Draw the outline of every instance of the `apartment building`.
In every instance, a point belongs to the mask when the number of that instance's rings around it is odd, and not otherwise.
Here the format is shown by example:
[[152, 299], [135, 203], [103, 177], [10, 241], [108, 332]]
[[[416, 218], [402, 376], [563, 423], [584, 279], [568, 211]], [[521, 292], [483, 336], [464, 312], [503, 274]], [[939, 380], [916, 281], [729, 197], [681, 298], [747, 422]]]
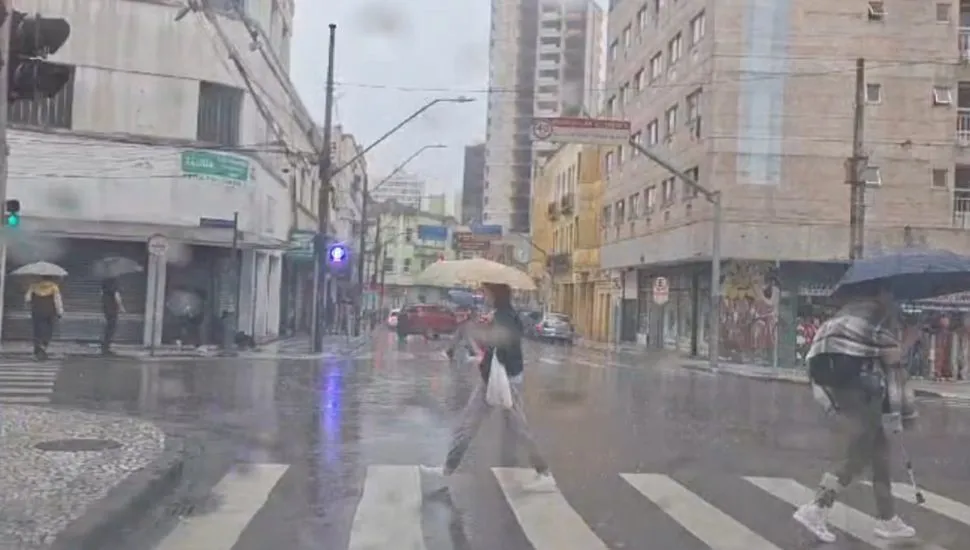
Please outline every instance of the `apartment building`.
[[547, 160], [553, 149], [546, 143], [533, 143], [531, 130], [534, 117], [592, 112], [598, 101], [602, 12], [594, 0], [493, 0], [487, 130], [485, 153], [485, 187], [482, 201], [483, 223], [501, 225], [507, 233], [529, 234], [531, 191], [535, 166]]
[[[866, 59], [865, 149], [868, 156], [866, 247], [869, 252], [910, 244], [970, 252], [966, 215], [970, 201], [970, 51], [968, 6], [945, 2], [817, 1], [812, 3], [684, 0], [618, 0], [611, 4], [608, 27], [607, 115], [628, 120], [641, 143], [722, 195], [724, 216], [722, 229], [721, 350], [726, 358], [788, 364], [796, 357], [796, 327], [820, 315], [819, 304], [843, 270], [849, 253], [849, 188], [846, 184], [846, 159], [851, 156], [856, 58]], [[604, 200], [602, 266], [614, 270], [621, 338], [706, 354], [712, 224], [710, 205], [665, 170], [624, 146], [607, 153], [608, 184]], [[659, 276], [667, 279], [670, 300], [658, 305], [651, 290]]]
[[460, 220], [462, 224], [478, 223], [482, 221], [484, 193], [485, 163], [485, 143], [467, 146], [464, 150], [463, 176], [462, 183]]
[[[415, 208], [420, 208], [422, 200], [425, 194], [426, 181], [416, 175], [403, 171], [399, 171], [377, 187], [370, 193], [374, 200], [379, 202], [392, 201]], [[377, 182], [383, 181], [377, 178]]]

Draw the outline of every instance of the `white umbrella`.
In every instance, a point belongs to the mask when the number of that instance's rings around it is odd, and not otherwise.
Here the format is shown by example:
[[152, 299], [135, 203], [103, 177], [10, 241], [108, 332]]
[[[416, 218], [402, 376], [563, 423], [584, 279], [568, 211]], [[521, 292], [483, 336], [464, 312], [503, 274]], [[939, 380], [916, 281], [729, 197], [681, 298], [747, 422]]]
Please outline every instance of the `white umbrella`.
[[535, 284], [529, 275], [519, 270], [490, 260], [476, 258], [467, 260], [440, 261], [431, 265], [415, 278], [414, 284], [439, 287], [478, 286], [486, 283], [506, 285], [515, 290], [536, 290]]
[[41, 261], [24, 265], [12, 272], [11, 275], [24, 275], [31, 276], [54, 277], [64, 277], [68, 275], [67, 271], [58, 265], [48, 262]]

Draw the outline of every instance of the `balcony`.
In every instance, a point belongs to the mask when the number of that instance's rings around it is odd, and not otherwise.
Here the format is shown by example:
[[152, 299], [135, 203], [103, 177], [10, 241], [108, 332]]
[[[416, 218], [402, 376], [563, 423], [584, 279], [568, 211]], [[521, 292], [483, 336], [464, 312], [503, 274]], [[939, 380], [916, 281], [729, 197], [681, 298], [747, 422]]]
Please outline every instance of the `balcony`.
[[580, 248], [574, 250], [572, 257], [572, 263], [574, 271], [594, 271], [600, 268], [599, 248]]
[[561, 212], [565, 215], [569, 215], [574, 213], [575, 203], [574, 195], [571, 193], [563, 196], [560, 201], [560, 206]]
[[547, 206], [547, 216], [550, 221], [554, 221], [558, 220], [559, 216], [558, 203], [555, 201], [550, 201]]

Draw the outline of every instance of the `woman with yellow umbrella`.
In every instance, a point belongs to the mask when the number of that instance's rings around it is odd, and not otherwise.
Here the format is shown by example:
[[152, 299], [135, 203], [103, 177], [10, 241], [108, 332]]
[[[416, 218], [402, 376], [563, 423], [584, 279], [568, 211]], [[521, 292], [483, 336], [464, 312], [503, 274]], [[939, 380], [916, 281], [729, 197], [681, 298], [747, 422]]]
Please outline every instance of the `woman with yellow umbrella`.
[[523, 330], [519, 316], [512, 306], [512, 290], [535, 290], [534, 283], [528, 275], [516, 269], [483, 259], [436, 262], [417, 277], [417, 284], [443, 287], [466, 286], [480, 286], [484, 289], [487, 301], [494, 309], [491, 322], [471, 332], [472, 339], [484, 347], [485, 352], [479, 364], [480, 378], [461, 415], [460, 421], [453, 434], [443, 468], [425, 468], [425, 474], [437, 480], [435, 490], [443, 489], [449, 476], [457, 470], [482, 422], [496, 405], [489, 398], [494, 368], [502, 368], [508, 381], [510, 400], [501, 406], [506, 420], [505, 425], [526, 445], [531, 462], [536, 471], [536, 478], [528, 487], [533, 490], [551, 490], [555, 488], [555, 481], [526, 422], [521, 392], [524, 366], [521, 342]]

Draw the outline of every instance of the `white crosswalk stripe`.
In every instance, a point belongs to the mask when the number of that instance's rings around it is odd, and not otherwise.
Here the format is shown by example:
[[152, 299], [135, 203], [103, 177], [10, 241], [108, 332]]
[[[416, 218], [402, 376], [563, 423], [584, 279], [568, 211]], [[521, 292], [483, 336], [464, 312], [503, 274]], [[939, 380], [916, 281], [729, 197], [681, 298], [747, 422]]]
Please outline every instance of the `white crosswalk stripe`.
[[[366, 468], [360, 496], [353, 514], [346, 550], [436, 550], [425, 530], [426, 498], [418, 465], [371, 465]], [[619, 473], [619, 477], [642, 497], [644, 505], [664, 516], [709, 550], [781, 550], [788, 547], [753, 525], [745, 524], [739, 517], [753, 518], [737, 513], [729, 503], [725, 510], [691, 490], [691, 484], [660, 473]], [[534, 490], [528, 485], [536, 476], [531, 469], [490, 468], [506, 505], [534, 550], [606, 550], [614, 547], [663, 548], [662, 541], [629, 541], [625, 544], [607, 543], [560, 489]], [[214, 511], [178, 523], [154, 550], [229, 550], [254, 547], [250, 544], [236, 544], [261, 509], [269, 503], [274, 489], [291, 467], [279, 464], [255, 464], [246, 473], [228, 472], [214, 488], [214, 501], [220, 503]], [[774, 515], [780, 510], [786, 515], [813, 498], [815, 491], [790, 478], [737, 476], [733, 481], [778, 502]], [[894, 546], [874, 535], [875, 517], [837, 502], [828, 520], [832, 528], [861, 542], [851, 547], [888, 549]], [[926, 498], [920, 513], [936, 515], [970, 528], [970, 505], [924, 490]], [[916, 503], [912, 488], [905, 484], [894, 484], [894, 495], [902, 501]], [[906, 547], [924, 550], [946, 550], [935, 544], [917, 539], [906, 542]], [[801, 529], [792, 519], [790, 529]]]
[[0, 402], [12, 404], [46, 404], [50, 403], [58, 373], [61, 367], [56, 363], [39, 363], [31, 361], [15, 362], [0, 363]]

